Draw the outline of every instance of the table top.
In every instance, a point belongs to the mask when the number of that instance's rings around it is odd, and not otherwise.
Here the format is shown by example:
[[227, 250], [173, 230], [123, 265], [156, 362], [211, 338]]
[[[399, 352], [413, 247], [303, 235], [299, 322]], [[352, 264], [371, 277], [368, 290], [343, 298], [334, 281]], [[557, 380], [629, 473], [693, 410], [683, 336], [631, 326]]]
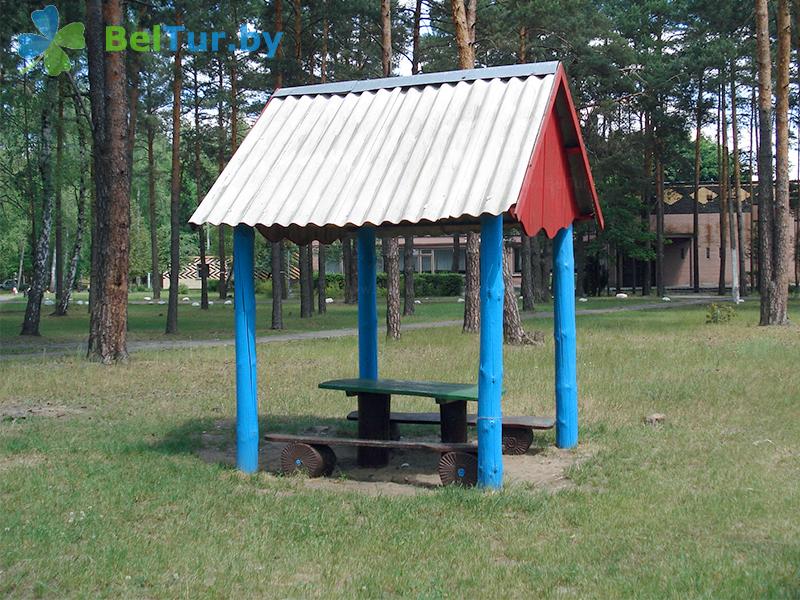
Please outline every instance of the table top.
[[319, 388], [326, 389], [344, 391], [350, 394], [359, 393], [367, 393], [393, 395], [419, 396], [451, 401], [478, 401], [478, 386], [474, 384], [398, 380], [388, 379], [369, 379], [353, 378], [326, 381], [319, 384]]

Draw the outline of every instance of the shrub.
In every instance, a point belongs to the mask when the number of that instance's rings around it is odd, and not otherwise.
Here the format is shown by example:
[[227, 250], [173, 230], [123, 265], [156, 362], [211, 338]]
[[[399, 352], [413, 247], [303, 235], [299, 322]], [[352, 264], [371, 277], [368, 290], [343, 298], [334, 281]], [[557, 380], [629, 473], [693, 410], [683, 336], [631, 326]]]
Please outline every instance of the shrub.
[[[425, 297], [448, 296], [460, 296], [463, 290], [463, 275], [456, 273], [443, 272], [439, 273], [414, 273], [415, 295]], [[344, 286], [344, 275], [340, 273], [326, 274], [326, 292], [333, 297], [339, 297], [343, 294]], [[386, 291], [387, 276], [385, 272], [380, 272], [375, 276], [379, 295], [385, 295]], [[401, 275], [400, 285], [402, 290], [405, 278]], [[317, 279], [315, 275], [314, 284], [316, 289]]]
[[255, 286], [255, 294], [261, 294], [271, 296], [272, 292], [272, 280], [259, 280]]
[[706, 315], [706, 323], [711, 324], [715, 324], [726, 323], [736, 316], [735, 308], [732, 305], [712, 303], [708, 307]]
[[188, 295], [189, 291], [188, 285], [184, 284], [179, 284], [178, 289], [178, 293], [181, 295]]

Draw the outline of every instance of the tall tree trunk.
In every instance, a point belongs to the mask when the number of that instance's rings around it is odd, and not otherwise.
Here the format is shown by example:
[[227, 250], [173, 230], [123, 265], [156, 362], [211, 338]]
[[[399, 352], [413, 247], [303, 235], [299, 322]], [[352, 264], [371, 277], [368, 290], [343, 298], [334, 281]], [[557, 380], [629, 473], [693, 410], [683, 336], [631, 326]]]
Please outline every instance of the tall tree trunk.
[[694, 293], [700, 293], [699, 248], [699, 197], [701, 170], [701, 148], [703, 117], [703, 97], [704, 71], [701, 71], [698, 80], [698, 91], [696, 111], [696, 126], [695, 130], [696, 136], [694, 151], [694, 180], [693, 209], [692, 213], [693, 219], [692, 253], [692, 275], [693, 289]]
[[41, 305], [46, 283], [48, 271], [47, 267], [53, 212], [54, 183], [52, 157], [52, 112], [57, 90], [57, 80], [47, 76], [45, 83], [45, 96], [42, 103], [41, 124], [41, 142], [39, 154], [39, 167], [42, 183], [42, 225], [35, 248], [33, 267], [33, 276], [27, 299], [26, 309], [20, 335], [40, 336], [39, 327], [41, 312]]
[[720, 259], [719, 268], [718, 295], [723, 296], [726, 290], [727, 242], [728, 219], [729, 183], [727, 141], [727, 124], [724, 85], [720, 84], [718, 95], [719, 101], [719, 129], [721, 133], [721, 142], [719, 147], [720, 163], [719, 183], [720, 213], [720, 240], [719, 255]]
[[505, 285], [504, 293], [503, 316], [503, 326], [504, 342], [508, 344], [531, 344], [535, 341], [527, 334], [522, 326], [521, 318], [519, 312], [515, 288], [513, 284], [512, 249], [506, 244], [503, 251], [503, 277]]
[[[467, 237], [464, 316], [463, 327], [464, 332], [473, 333], [479, 331], [480, 321], [480, 296], [479, 249], [480, 239], [478, 234], [474, 232], [468, 232]], [[463, 69], [470, 69], [474, 67], [475, 59], [474, 54], [475, 14], [468, 15], [464, 0], [451, 0], [451, 8], [453, 21], [455, 29], [455, 38], [458, 51], [459, 67]]]
[[127, 310], [129, 255], [130, 197], [130, 174], [128, 160], [128, 113], [126, 87], [125, 52], [104, 52], [104, 32], [107, 25], [122, 26], [124, 18], [121, 0], [87, 0], [86, 33], [94, 142], [93, 147], [94, 161], [95, 197], [93, 233], [93, 261], [90, 301], [90, 331], [88, 343], [88, 355], [106, 363], [127, 360]]
[[[221, 59], [219, 62], [218, 81], [218, 103], [217, 107], [218, 133], [218, 173], [221, 174], [225, 166], [225, 151], [226, 139], [224, 126], [223, 107], [224, 73], [224, 64]], [[226, 234], [227, 226], [221, 223], [218, 227], [218, 258], [219, 270], [218, 291], [219, 299], [223, 300], [227, 298], [227, 268], [226, 245]]]
[[[194, 152], [194, 177], [198, 206], [202, 199], [201, 186], [201, 159], [200, 136], [200, 102], [197, 63], [195, 59], [192, 63], [193, 80], [194, 140], [193, 148]], [[206, 260], [206, 228], [202, 224], [199, 228], [199, 243], [201, 290], [201, 301], [200, 306], [201, 310], [208, 310], [209, 306], [208, 293], [208, 279], [209, 269]]]
[[532, 238], [521, 231], [521, 244], [520, 248], [521, 260], [521, 288], [523, 308], [524, 311], [532, 311], [535, 309], [534, 290], [534, 282], [532, 254]]
[[461, 238], [461, 234], [453, 234], [453, 258], [451, 266], [451, 271], [457, 273], [461, 271], [460, 258], [461, 244], [460, 242]]
[[154, 142], [155, 132], [150, 120], [148, 120], [147, 129], [147, 150], [148, 172], [148, 208], [150, 243], [153, 299], [160, 299], [162, 283], [162, 275], [159, 264], [158, 239], [158, 226], [156, 207], [155, 178], [155, 171]]
[[271, 329], [279, 330], [284, 328], [282, 310], [284, 277], [283, 272], [283, 261], [284, 249], [282, 240], [275, 242], [271, 242], [271, 264], [272, 286], [272, 316]]
[[[279, 44], [276, 52], [277, 64], [275, 79], [275, 89], [283, 87], [283, 54], [282, 44]], [[283, 12], [283, 0], [275, 0], [274, 28], [276, 34], [284, 31]], [[281, 326], [277, 329], [282, 329], [282, 317], [281, 320]], [[273, 320], [273, 329], [275, 324]]]
[[290, 243], [284, 240], [281, 255], [281, 274], [282, 278], [281, 293], [282, 300], [288, 300], [289, 289], [291, 281], [290, 276], [289, 261]]
[[299, 257], [301, 308], [300, 314], [301, 318], [308, 318], [313, 316], [313, 275], [310, 268], [311, 244], [303, 244], [299, 246]]
[[751, 203], [750, 244], [751, 288], [761, 291], [760, 270], [760, 243], [758, 237], [758, 221], [757, 216], [760, 210], [758, 206], [757, 195], [754, 180], [755, 167], [754, 156], [759, 156], [758, 139], [755, 133], [758, 109], [756, 97], [757, 85], [757, 67], [752, 75], [754, 83], [751, 87], [751, 104], [749, 130], [749, 188]]
[[318, 248], [318, 273], [317, 282], [318, 304], [318, 314], [325, 314], [327, 311], [326, 297], [327, 295], [326, 291], [327, 285], [326, 270], [327, 250], [325, 244], [319, 243]]
[[[170, 230], [170, 284], [166, 328], [164, 333], [173, 334], [178, 333], [178, 304], [180, 264], [180, 202], [181, 180], [180, 141], [181, 96], [182, 82], [182, 56], [181, 45], [179, 40], [174, 60], [172, 122], [172, 156], [171, 175]], [[176, 14], [176, 21], [179, 26], [182, 21], [181, 14]]]
[[[63, 293], [53, 314], [55, 316], [63, 316], [67, 314], [70, 299], [77, 275], [77, 269], [81, 253], [86, 217], [85, 205], [87, 164], [86, 157], [86, 141], [83, 126], [79, 118], [76, 123], [77, 135], [77, 141], [79, 156], [79, 182], [77, 200], [77, 223], [70, 264], [63, 285]], [[77, 105], [81, 101], [75, 95], [74, 101]], [[76, 115], [78, 110], [76, 105]]]
[[[386, 274], [387, 296], [387, 313], [386, 317], [387, 331], [387, 337], [391, 339], [399, 339], [401, 319], [400, 314], [400, 283], [399, 260], [399, 246], [397, 237], [384, 237], [382, 241], [384, 252], [384, 269]], [[392, 54], [391, 7], [391, 0], [381, 0], [381, 27], [382, 65], [384, 78], [391, 76]]]
[[59, 303], [63, 295], [63, 267], [64, 261], [63, 218], [62, 205], [63, 167], [64, 126], [63, 93], [62, 86], [59, 81], [58, 90], [56, 134], [56, 160], [55, 183], [55, 244], [53, 256], [56, 300]]
[[415, 296], [414, 273], [414, 235], [406, 235], [404, 239], [404, 268], [403, 266], [404, 277], [403, 316], [413, 315], [415, 311]]
[[412, 31], [412, 60], [411, 71], [412, 75], [419, 73], [419, 67], [421, 59], [420, 54], [420, 32], [421, 26], [422, 0], [416, 0], [413, 16]]
[[[644, 186], [642, 192], [642, 200], [643, 212], [642, 216], [645, 232], [651, 232], [651, 213], [653, 169], [654, 156], [653, 147], [653, 131], [651, 115], [647, 112], [644, 116], [646, 142], [644, 152]], [[644, 262], [642, 286], [642, 296], [651, 296], [653, 261], [649, 258]], [[616, 290], [620, 293], [622, 285], [621, 269], [616, 270], [617, 275]], [[644, 244], [645, 250], [649, 256], [652, 249], [651, 240], [647, 239]], [[617, 266], [622, 262], [619, 256], [619, 250], [617, 250]]]
[[530, 237], [530, 252], [532, 273], [533, 299], [534, 305], [540, 303], [545, 303], [549, 301], [548, 280], [547, 274], [550, 272], [546, 266], [546, 262], [543, 258], [543, 245], [541, 241], [541, 234]]
[[[736, 255], [739, 293], [744, 296], [748, 295], [746, 274], [745, 253], [744, 219], [742, 207], [741, 171], [739, 153], [739, 130], [737, 108], [737, 94], [735, 61], [731, 62], [731, 106], [732, 140], [733, 180], [733, 199], [736, 215]], [[734, 242], [734, 233], [731, 233], [731, 238]], [[733, 224], [733, 216], [730, 223]]]
[[663, 268], [664, 258], [664, 169], [660, 150], [658, 151], [655, 160], [656, 192], [656, 280], [657, 294], [659, 298], [664, 297], [666, 293], [665, 289]]
[[398, 239], [395, 237], [387, 237], [382, 241], [386, 246], [384, 257], [384, 269], [386, 273], [387, 291], [387, 311], [386, 318], [387, 330], [386, 334], [389, 339], [400, 339], [400, 289], [399, 258]]
[[[775, 192], [770, 229], [767, 234], [771, 239], [770, 276], [767, 280], [767, 293], [762, 299], [762, 325], [784, 325], [788, 323], [789, 246], [789, 122], [788, 118], [789, 106], [789, 86], [791, 47], [791, 28], [789, 0], [778, 0], [777, 13], [777, 35], [778, 41], [776, 79], [776, 102], [775, 111], [776, 167]], [[766, 323], [763, 318], [766, 312]]]

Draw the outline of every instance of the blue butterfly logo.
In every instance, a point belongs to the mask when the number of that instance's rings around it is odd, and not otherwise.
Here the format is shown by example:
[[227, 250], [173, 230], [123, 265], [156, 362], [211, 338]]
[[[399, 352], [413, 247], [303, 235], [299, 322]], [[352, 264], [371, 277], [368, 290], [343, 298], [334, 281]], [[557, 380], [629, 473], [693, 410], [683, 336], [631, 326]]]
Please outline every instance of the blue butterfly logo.
[[84, 25], [78, 22], [71, 23], [59, 29], [59, 14], [57, 8], [53, 5], [48, 5], [44, 9], [31, 12], [31, 16], [33, 23], [41, 34], [29, 33], [21, 34], [18, 38], [18, 46], [17, 53], [24, 59], [34, 61], [23, 72], [30, 70], [43, 59], [45, 72], [52, 77], [71, 70], [72, 64], [63, 48], [79, 50], [85, 48]]

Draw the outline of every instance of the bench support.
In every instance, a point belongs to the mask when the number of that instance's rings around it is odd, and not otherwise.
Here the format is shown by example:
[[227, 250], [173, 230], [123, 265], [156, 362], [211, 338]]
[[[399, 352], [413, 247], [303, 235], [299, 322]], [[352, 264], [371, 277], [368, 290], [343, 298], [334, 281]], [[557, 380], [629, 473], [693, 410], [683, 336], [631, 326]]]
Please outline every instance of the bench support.
[[553, 269], [554, 317], [556, 416], [556, 445], [560, 448], [572, 448], [578, 444], [578, 403], [576, 361], [575, 292], [574, 275], [573, 230], [571, 225], [557, 233], [554, 239]]
[[504, 286], [502, 270], [503, 252], [503, 216], [482, 215], [481, 220], [480, 265], [480, 297], [481, 301], [480, 350], [478, 385], [478, 486], [496, 489], [502, 488], [503, 475], [502, 448], [502, 416], [501, 403], [503, 372], [503, 314]]
[[[358, 393], [358, 409], [359, 413], [358, 426], [358, 438], [368, 440], [390, 440], [390, 396], [381, 394]], [[362, 467], [374, 468], [386, 466], [389, 460], [389, 450], [385, 448], [365, 447], [357, 447], [357, 464]]]
[[237, 467], [245, 473], [254, 473], [258, 468], [258, 427], [256, 369], [254, 272], [254, 228], [244, 225], [239, 225], [234, 228], [234, 259], [233, 263], [234, 275], [235, 305], [236, 397], [236, 445]]
[[467, 405], [466, 401], [454, 401], [450, 402], [439, 403], [440, 409], [440, 416], [441, 438], [442, 442], [446, 442], [463, 443], [467, 442]]

